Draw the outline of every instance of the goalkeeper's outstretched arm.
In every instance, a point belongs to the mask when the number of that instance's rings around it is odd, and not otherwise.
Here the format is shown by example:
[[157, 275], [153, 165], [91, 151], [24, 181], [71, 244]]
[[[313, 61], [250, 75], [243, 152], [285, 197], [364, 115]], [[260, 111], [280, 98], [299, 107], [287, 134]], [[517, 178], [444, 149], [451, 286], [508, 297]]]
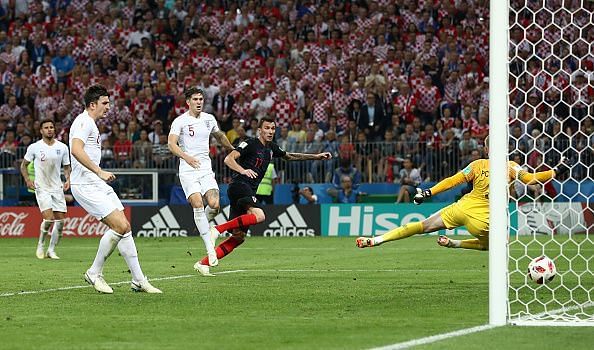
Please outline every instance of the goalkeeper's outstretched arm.
[[413, 202], [418, 205], [422, 203], [426, 199], [430, 198], [432, 195], [440, 193], [448, 190], [454, 187], [463, 183], [468, 182], [468, 180], [462, 172], [459, 172], [454, 175], [445, 179], [444, 179], [429, 189], [422, 190], [417, 187], [417, 194], [413, 197]]

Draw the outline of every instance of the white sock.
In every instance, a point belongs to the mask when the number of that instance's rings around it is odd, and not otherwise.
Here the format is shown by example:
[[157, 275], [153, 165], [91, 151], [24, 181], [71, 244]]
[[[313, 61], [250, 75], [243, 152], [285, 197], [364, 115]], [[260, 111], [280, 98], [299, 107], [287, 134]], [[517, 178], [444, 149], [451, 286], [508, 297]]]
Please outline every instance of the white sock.
[[48, 249], [48, 251], [54, 251], [55, 248], [58, 243], [60, 238], [62, 234], [62, 229], [64, 224], [63, 220], [56, 220], [55, 219], [54, 224], [52, 231], [50, 243]]
[[384, 239], [383, 240], [383, 236], [376, 236], [372, 238], [373, 243], [374, 247], [375, 245], [379, 245], [383, 243]]
[[110, 229], [108, 229], [104, 234], [100, 241], [97, 253], [94, 261], [89, 271], [90, 273], [95, 274], [102, 274], [104, 264], [107, 259], [111, 254], [123, 236]]
[[136, 282], [142, 282], [145, 278], [140, 266], [138, 258], [137, 251], [131, 232], [127, 232], [118, 243], [118, 249], [120, 253], [124, 258], [130, 270], [132, 276], [132, 280]]
[[205, 208], [205, 211], [208, 222], [209, 222], [214, 219], [214, 218], [219, 212], [219, 210], [218, 209], [214, 209], [207, 205]]
[[50, 227], [53, 221], [54, 220], [47, 220], [43, 219], [40, 226], [40, 237], [39, 235], [38, 245], [43, 245], [44, 243], [45, 237], [48, 233]]
[[207, 252], [207, 253], [211, 253], [215, 252], [214, 246], [210, 238], [210, 234], [209, 233], [210, 227], [205, 213], [204, 208], [193, 208], [194, 216], [194, 220], [200, 234], [200, 235], [204, 242]]

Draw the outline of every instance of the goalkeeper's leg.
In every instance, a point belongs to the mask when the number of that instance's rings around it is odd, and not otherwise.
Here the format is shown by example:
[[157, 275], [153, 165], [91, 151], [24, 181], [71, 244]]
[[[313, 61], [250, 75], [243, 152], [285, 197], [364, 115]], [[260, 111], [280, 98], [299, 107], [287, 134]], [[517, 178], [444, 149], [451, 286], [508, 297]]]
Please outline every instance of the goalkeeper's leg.
[[369, 247], [379, 245], [390, 241], [402, 239], [418, 234], [433, 232], [447, 228], [441, 217], [440, 212], [438, 212], [421, 222], [412, 222], [400, 227], [398, 227], [390, 231], [383, 235], [374, 237], [358, 237], [356, 243], [359, 248]]
[[489, 241], [485, 242], [477, 238], [464, 240], [457, 240], [451, 239], [446, 236], [439, 236], [438, 240], [438, 244], [445, 247], [452, 248], [458, 248], [480, 250], [488, 250], [488, 242]]

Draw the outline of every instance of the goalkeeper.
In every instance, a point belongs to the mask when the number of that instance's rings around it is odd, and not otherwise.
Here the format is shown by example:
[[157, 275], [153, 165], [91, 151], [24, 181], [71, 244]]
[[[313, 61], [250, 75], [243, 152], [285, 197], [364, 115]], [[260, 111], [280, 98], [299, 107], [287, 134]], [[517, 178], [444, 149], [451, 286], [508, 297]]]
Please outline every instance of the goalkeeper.
[[[456, 202], [448, 206], [421, 222], [413, 222], [394, 229], [383, 235], [374, 237], [358, 237], [356, 243], [359, 248], [372, 247], [391, 241], [406, 238], [416, 234], [428, 233], [446, 229], [450, 229], [465, 226], [475, 238], [464, 240], [456, 240], [440, 235], [437, 242], [441, 246], [452, 248], [460, 248], [482, 250], [488, 250], [489, 218], [489, 159], [479, 159], [470, 163], [466, 168], [452, 176], [441, 181], [431, 188], [423, 190], [417, 188], [417, 193], [414, 197], [413, 202], [418, 205], [432, 196], [450, 189], [465, 182], [473, 183], [473, 190]], [[508, 161], [508, 182], [518, 179], [525, 184], [533, 184], [547, 181], [562, 174], [568, 170], [566, 158], [562, 158], [559, 164], [554, 169], [535, 173], [530, 173], [521, 168], [518, 164], [512, 161]], [[488, 149], [486, 145], [484, 151], [488, 154]], [[489, 145], [487, 137], [484, 144]]]

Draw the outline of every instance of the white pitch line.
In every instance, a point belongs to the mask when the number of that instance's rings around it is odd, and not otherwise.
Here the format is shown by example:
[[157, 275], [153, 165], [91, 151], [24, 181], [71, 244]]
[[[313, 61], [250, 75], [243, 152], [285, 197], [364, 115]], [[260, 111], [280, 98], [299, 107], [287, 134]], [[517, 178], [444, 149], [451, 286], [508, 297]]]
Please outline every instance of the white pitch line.
[[431, 336], [422, 338], [415, 339], [408, 341], [385, 346], [371, 349], [374, 350], [394, 350], [407, 349], [416, 346], [428, 344], [447, 339], [470, 334], [487, 330], [494, 328], [499, 326], [489, 325], [481, 325], [483, 326], [478, 326], [459, 330], [455, 331]]

